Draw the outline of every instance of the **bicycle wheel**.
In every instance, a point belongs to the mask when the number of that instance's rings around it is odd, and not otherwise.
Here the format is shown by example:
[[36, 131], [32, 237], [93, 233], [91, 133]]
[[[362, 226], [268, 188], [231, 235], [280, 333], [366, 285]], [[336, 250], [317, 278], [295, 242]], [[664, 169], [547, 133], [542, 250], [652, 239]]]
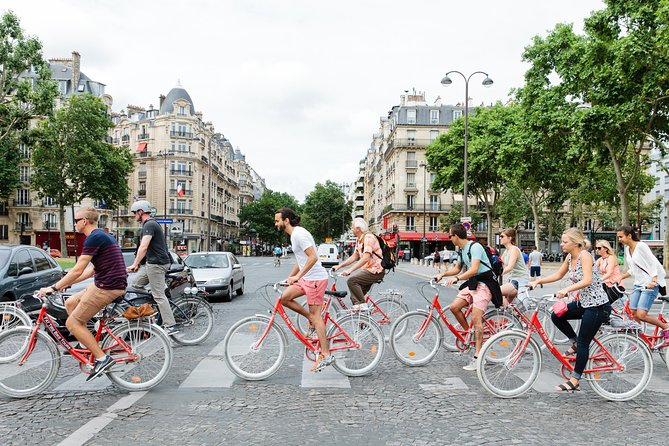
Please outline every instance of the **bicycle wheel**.
[[601, 368], [614, 365], [600, 347], [591, 348], [591, 354], [586, 369], [595, 371], [588, 374], [588, 381], [592, 389], [599, 395], [611, 401], [625, 401], [633, 398], [642, 393], [648, 384], [652, 375], [653, 365], [652, 356], [644, 341], [635, 336], [620, 332], [607, 335], [599, 340], [602, 346], [615, 360], [621, 366], [623, 370], [605, 371], [600, 371]]
[[442, 343], [443, 336], [443, 330], [437, 318], [435, 317], [429, 318], [428, 313], [421, 311], [413, 311], [404, 314], [398, 318], [393, 325], [389, 334], [390, 346], [396, 358], [401, 362], [409, 366], [421, 366], [430, 362], [437, 353]]
[[521, 395], [530, 389], [538, 377], [542, 363], [541, 349], [531, 337], [524, 349], [523, 345], [527, 339], [527, 333], [515, 330], [508, 330], [494, 335], [484, 344], [479, 354], [479, 361], [477, 373], [479, 379], [484, 388], [494, 395], [501, 398], [513, 398]]
[[[308, 319], [297, 312], [294, 319], [297, 328], [299, 332], [303, 334], [307, 333], [308, 327]], [[328, 310], [331, 320], [337, 320], [339, 317], [339, 307], [336, 303], [332, 302]], [[309, 312], [309, 306], [306, 302], [302, 305], [305, 311]]]
[[0, 332], [19, 326], [26, 326], [30, 327], [32, 324], [31, 320], [27, 313], [14, 305], [0, 305]]
[[372, 318], [379, 325], [383, 332], [385, 340], [389, 339], [391, 328], [395, 320], [400, 316], [408, 312], [408, 306], [398, 297], [385, 297], [378, 300], [373, 304], [369, 305], [371, 310], [370, 314]]
[[172, 335], [172, 339], [176, 342], [183, 345], [193, 345], [200, 344], [209, 337], [213, 329], [214, 321], [214, 316], [212, 308], [207, 302], [200, 298], [192, 297], [186, 297], [174, 301], [173, 313], [179, 332]]
[[[335, 322], [328, 331], [329, 344], [331, 349], [335, 349], [332, 353], [336, 360], [333, 364], [334, 368], [346, 376], [362, 376], [370, 373], [379, 363], [384, 353], [385, 343], [383, 332], [376, 322], [367, 316], [358, 313], [345, 316]], [[357, 346], [351, 346], [350, 341], [345, 338], [343, 330]], [[342, 349], [336, 349], [337, 347], [345, 347]]]
[[[101, 347], [117, 362], [107, 374], [110, 380], [121, 388], [132, 391], [148, 390], [162, 382], [169, 372], [172, 362], [172, 350], [169, 338], [162, 329], [156, 325], [138, 321], [133, 321], [125, 323], [114, 328], [109, 336], [104, 339]], [[123, 342], [131, 348], [130, 353], [123, 347]]]
[[[571, 342], [561, 331], [554, 327], [554, 335], [552, 341], [555, 344], [559, 345], [563, 345]], [[569, 322], [573, 329], [576, 334], [578, 334], [580, 327], [581, 320], [579, 318], [575, 320], [570, 320]], [[550, 312], [548, 318], [550, 322], [548, 325], [555, 327], [550, 318]]]
[[[458, 345], [462, 346], [462, 342], [460, 341], [449, 327], [445, 327], [442, 331], [443, 337], [442, 344], [447, 351], [454, 352], [459, 352], [463, 351]], [[443, 308], [443, 311], [445, 316], [455, 329], [457, 331], [463, 332], [463, 328], [451, 312], [449, 307]], [[439, 316], [434, 316], [438, 319], [439, 319]]]
[[499, 309], [495, 308], [487, 311], [483, 316], [484, 324], [483, 323], [484, 335], [484, 340], [499, 332], [506, 330], [513, 329], [522, 330], [522, 325], [519, 319], [515, 316], [510, 308], [499, 307]]
[[32, 330], [30, 327], [18, 327], [0, 333], [0, 356], [13, 359], [0, 363], [0, 393], [16, 398], [23, 398], [33, 396], [47, 389], [55, 379], [60, 366], [60, 355], [56, 345], [52, 339], [43, 332], [38, 331], [33, 341], [34, 345], [32, 351], [25, 361], [20, 365], [18, 361], [22, 359], [26, 351]]
[[225, 359], [228, 366], [235, 375], [247, 380], [261, 380], [269, 377], [278, 371], [286, 357], [287, 340], [284, 331], [273, 323], [268, 329], [270, 322], [269, 318], [258, 316], [252, 316], [240, 320], [230, 328], [224, 339]]

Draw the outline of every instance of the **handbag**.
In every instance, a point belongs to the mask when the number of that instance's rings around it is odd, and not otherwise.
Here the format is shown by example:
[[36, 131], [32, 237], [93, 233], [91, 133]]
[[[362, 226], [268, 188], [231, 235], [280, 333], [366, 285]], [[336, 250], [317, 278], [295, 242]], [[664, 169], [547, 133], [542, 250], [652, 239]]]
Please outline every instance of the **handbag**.
[[603, 283], [602, 282], [602, 286], [608, 298], [610, 303], [612, 303], [616, 301], [622, 297], [624, 293], [625, 289], [624, 287], [615, 283], [610, 287]]
[[566, 313], [568, 308], [567, 306], [567, 302], [564, 300], [558, 300], [553, 304], [552, 308], [552, 312], [558, 317], [559, 317]]

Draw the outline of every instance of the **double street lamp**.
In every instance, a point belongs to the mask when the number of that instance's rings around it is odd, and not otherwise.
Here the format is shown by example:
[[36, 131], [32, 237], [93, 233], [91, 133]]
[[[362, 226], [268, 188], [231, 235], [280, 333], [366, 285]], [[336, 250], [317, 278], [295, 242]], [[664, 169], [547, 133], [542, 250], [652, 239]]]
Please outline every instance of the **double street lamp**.
[[464, 117], [465, 121], [464, 130], [464, 160], [463, 197], [463, 216], [468, 217], [468, 133], [469, 95], [468, 90], [469, 80], [476, 74], [482, 74], [486, 76], [482, 83], [482, 86], [489, 87], [493, 84], [493, 80], [484, 71], [476, 71], [467, 76], [465, 76], [462, 72], [453, 70], [446, 73], [444, 77], [441, 81], [442, 85], [447, 86], [451, 85], [452, 81], [448, 74], [456, 73], [462, 76], [465, 81], [465, 112]]

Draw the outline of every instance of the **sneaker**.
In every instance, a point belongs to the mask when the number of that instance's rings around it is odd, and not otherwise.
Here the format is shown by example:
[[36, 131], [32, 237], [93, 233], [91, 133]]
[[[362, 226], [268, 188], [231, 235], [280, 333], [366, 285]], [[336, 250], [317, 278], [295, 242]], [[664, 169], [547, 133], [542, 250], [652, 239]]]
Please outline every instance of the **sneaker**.
[[477, 357], [474, 356], [471, 360], [468, 365], [463, 366], [463, 370], [470, 371], [477, 371], [477, 361], [478, 361]]
[[335, 357], [331, 354], [326, 357], [321, 354], [320, 354], [316, 362], [310, 369], [311, 372], [319, 372], [334, 363]]
[[168, 336], [171, 336], [180, 332], [176, 325], [172, 325], [170, 326], [164, 326], [164, 330]]
[[352, 306], [352, 309], [355, 313], [356, 311], [361, 312], [368, 312], [370, 309], [367, 303], [363, 303], [361, 304], [357, 304]]
[[315, 327], [309, 322], [308, 329], [307, 327], [307, 332], [305, 333], [305, 337], [307, 338], [311, 338], [315, 337], [316, 333], [315, 331]]
[[108, 371], [115, 363], [115, 362], [111, 357], [107, 355], [104, 359], [100, 360], [95, 360], [95, 361], [92, 373], [87, 377], [86, 381], [89, 381], [95, 378]]

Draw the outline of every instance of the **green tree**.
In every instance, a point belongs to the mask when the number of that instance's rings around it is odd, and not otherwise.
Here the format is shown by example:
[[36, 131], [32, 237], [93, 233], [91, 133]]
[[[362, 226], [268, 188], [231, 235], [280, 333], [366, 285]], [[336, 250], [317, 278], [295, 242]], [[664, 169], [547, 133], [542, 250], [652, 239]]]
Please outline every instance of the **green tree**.
[[303, 224], [306, 229], [310, 231], [317, 243], [321, 243], [327, 238], [334, 238], [341, 234], [342, 228], [345, 232], [350, 227], [352, 210], [353, 203], [346, 200], [344, 193], [337, 184], [327, 179], [325, 184], [317, 183], [314, 189], [310, 194], [306, 196], [303, 211]]
[[526, 198], [526, 191], [519, 188], [511, 184], [503, 189], [500, 201], [497, 207], [500, 219], [503, 223], [503, 227], [512, 227], [519, 230], [519, 224], [529, 218], [532, 214], [532, 210]]
[[[574, 33], [571, 25], [559, 24], [544, 39], [537, 36], [523, 54], [523, 60], [532, 64], [529, 72], [534, 83], [562, 98], [561, 110], [572, 110], [575, 118], [574, 127], [581, 145], [583, 159], [595, 158], [608, 161], [613, 166], [623, 223], [629, 222], [629, 193], [634, 187], [634, 182], [641, 171], [642, 164], [640, 155], [652, 140], [657, 143], [667, 140], [669, 109], [669, 16], [666, 0], [650, 0], [642, 2], [631, 0], [606, 0], [606, 8], [592, 13], [584, 22], [584, 36]], [[627, 159], [633, 160], [633, 169], [625, 170], [624, 165]], [[576, 110], [577, 104], [583, 104], [583, 109]]]
[[274, 225], [274, 216], [276, 211], [284, 206], [292, 209], [299, 213], [300, 207], [294, 197], [286, 193], [281, 193], [267, 190], [260, 198], [242, 207], [238, 215], [240, 220], [240, 225], [245, 228], [244, 234], [247, 235], [255, 234], [261, 240], [272, 245], [282, 244], [286, 244], [286, 235], [277, 231]]
[[130, 193], [127, 178], [133, 169], [132, 155], [126, 147], [117, 147], [105, 142], [108, 130], [113, 125], [107, 114], [107, 108], [100, 99], [89, 95], [82, 95], [69, 98], [62, 108], [58, 109], [52, 118], [41, 122], [33, 131], [35, 144], [32, 156], [33, 174], [31, 181], [32, 187], [37, 190], [40, 198], [47, 197], [53, 198], [59, 208], [60, 234], [62, 247], [66, 256], [65, 229], [65, 207], [81, 202], [85, 198], [104, 200], [111, 209], [121, 204], [126, 204]]
[[[28, 132], [31, 119], [52, 114], [54, 99], [57, 95], [57, 86], [51, 79], [51, 72], [42, 56], [42, 46], [37, 38], [26, 36], [20, 26], [19, 19], [9, 10], [0, 17], [0, 197], [6, 197], [15, 189], [19, 182], [18, 171], [18, 164], [21, 158], [19, 151], [19, 143], [31, 145]], [[21, 74], [27, 75], [20, 79]]]

